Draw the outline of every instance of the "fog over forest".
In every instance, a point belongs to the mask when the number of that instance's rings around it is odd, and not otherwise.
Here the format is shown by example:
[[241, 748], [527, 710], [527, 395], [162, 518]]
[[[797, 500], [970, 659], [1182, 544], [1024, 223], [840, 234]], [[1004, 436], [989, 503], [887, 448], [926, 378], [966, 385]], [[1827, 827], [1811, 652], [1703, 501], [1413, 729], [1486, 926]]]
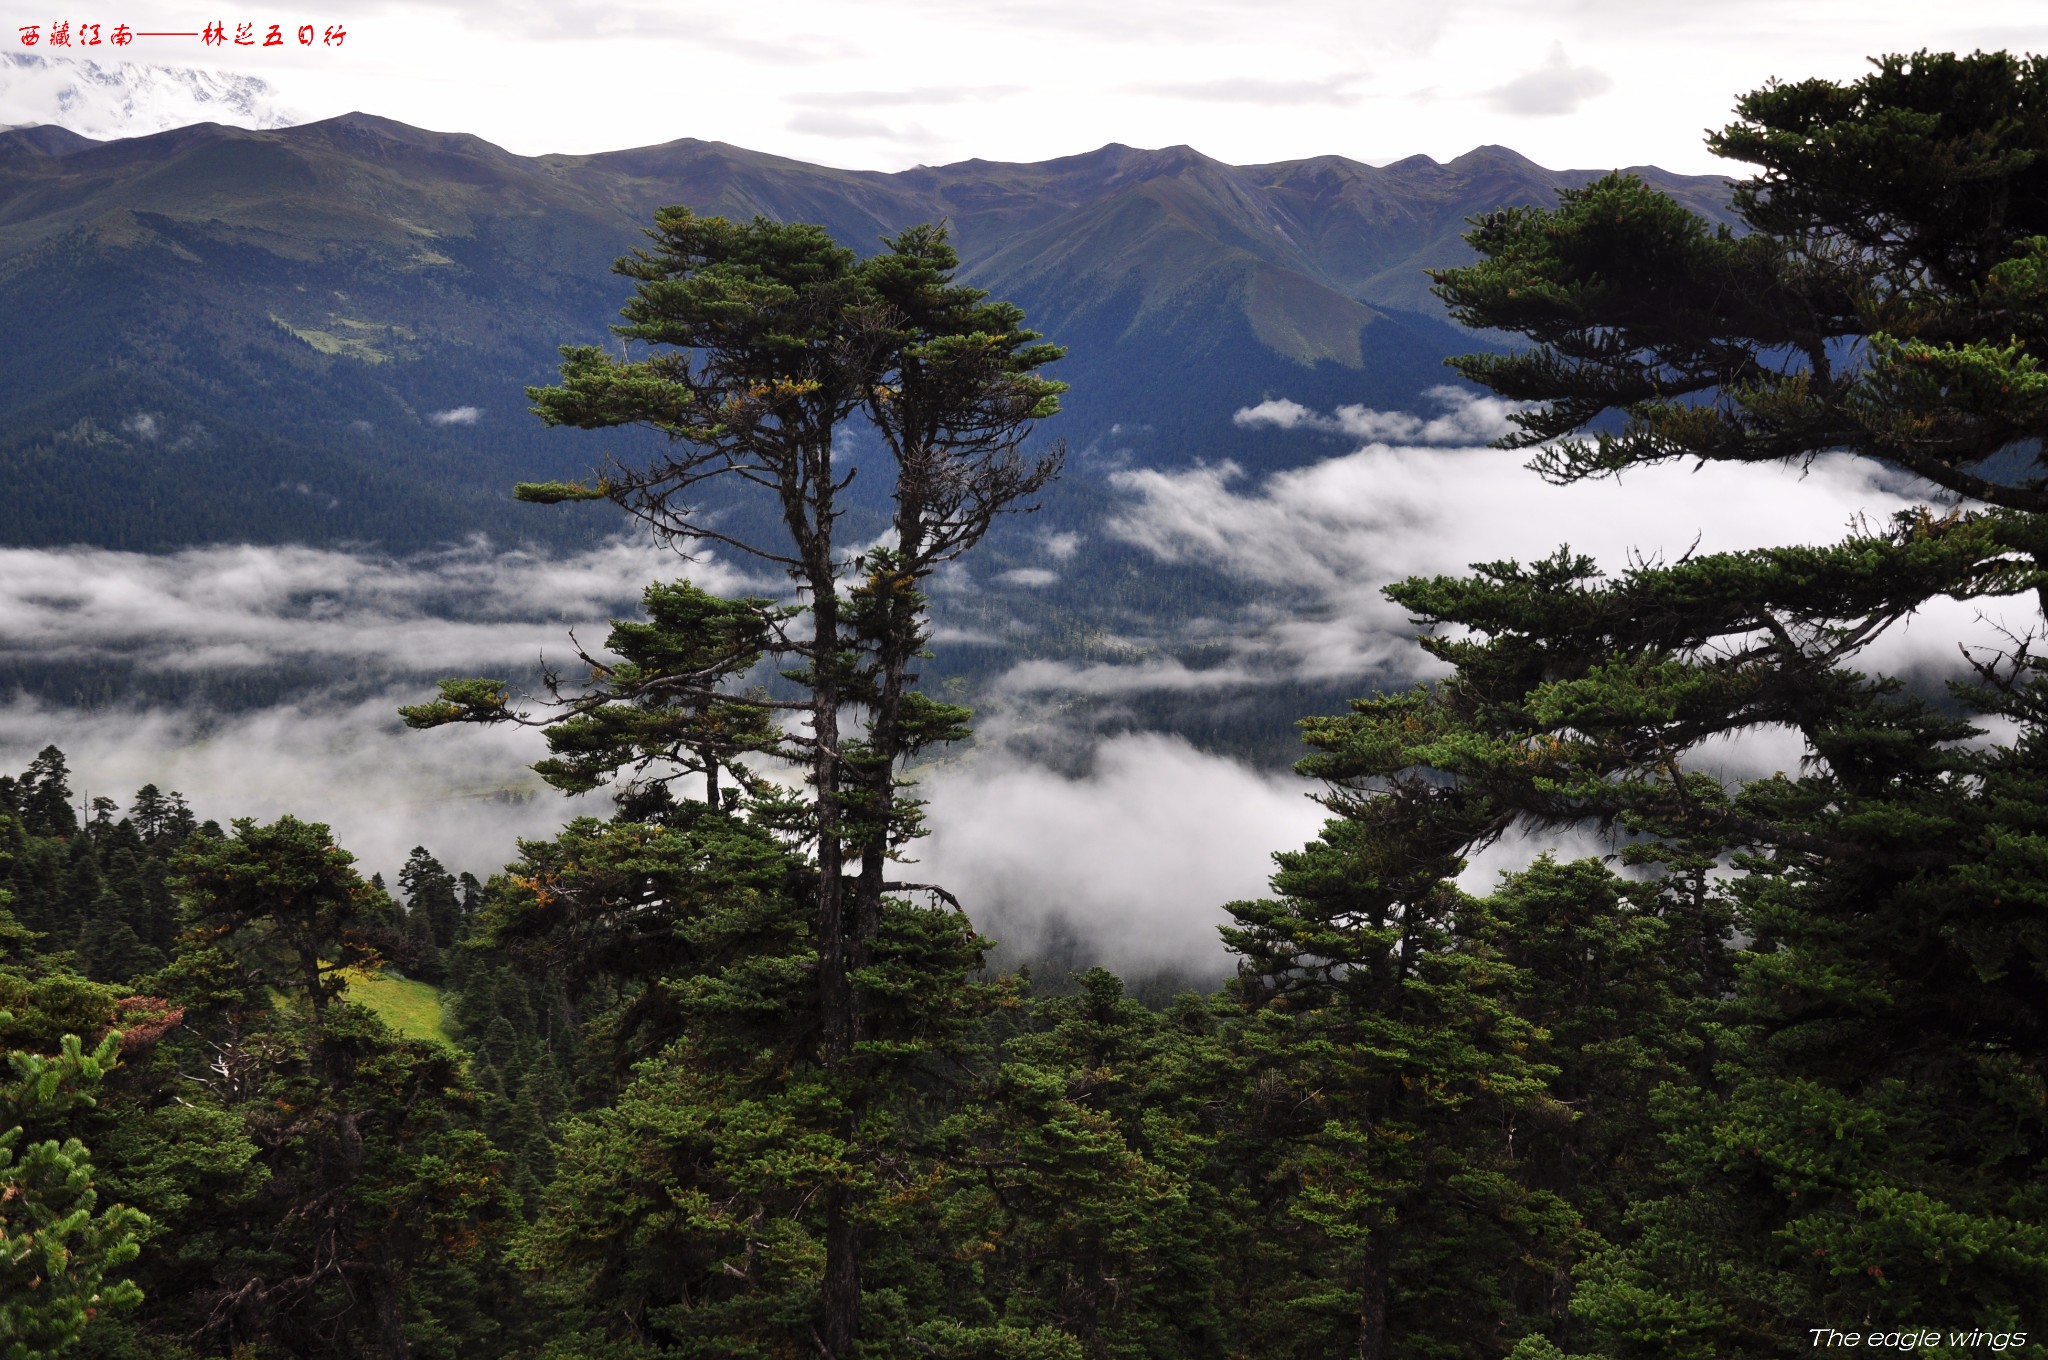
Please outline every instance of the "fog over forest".
[[[1863, 461], [1828, 455], [1804, 467], [1668, 465], [1616, 481], [1555, 488], [1524, 467], [1527, 454], [1473, 446], [1505, 429], [1503, 406], [1446, 389], [1417, 396], [1422, 416], [1352, 407], [1321, 413], [1281, 399], [1238, 412], [1236, 434], [1248, 450], [1274, 430], [1325, 430], [1338, 456], [1256, 482], [1232, 463], [1118, 472], [1098, 530], [1161, 564], [1205, 567], [1253, 587], [1253, 602], [1177, 628], [1175, 638], [1131, 638], [1125, 663], [1030, 655], [1031, 641], [973, 694], [978, 736], [971, 749], [944, 752], [921, 773], [933, 835], [919, 847], [920, 876], [952, 886], [984, 931], [1026, 953], [1059, 941], [1120, 968], [1220, 969], [1222, 904], [1263, 894], [1273, 852], [1301, 845], [1322, 820], [1309, 783], [1284, 768], [1201, 748], [1147, 717], [1150, 700], [1233, 700], [1288, 683], [1310, 683], [1361, 694], [1437, 675], [1382, 585], [1405, 576], [1460, 572], [1476, 561], [1543, 558], [1565, 544], [1614, 572], [1636, 559], [1835, 539], [1859, 515], [1874, 523], [1928, 499], [1928, 489], [1883, 478]], [[603, 794], [567, 801], [524, 768], [544, 750], [536, 733], [502, 730], [405, 731], [395, 708], [427, 697], [426, 676], [481, 673], [533, 677], [541, 660], [574, 674], [571, 636], [594, 648], [648, 580], [685, 575], [711, 591], [776, 593], [779, 583], [721, 550], [686, 560], [627, 535], [589, 552], [554, 557], [477, 542], [408, 558], [332, 549], [222, 546], [156, 556], [91, 549], [0, 550], [0, 666], [119, 664], [141, 679], [299, 668], [318, 679], [284, 701], [226, 711], [204, 701], [67, 705], [17, 694], [0, 706], [0, 766], [19, 769], [45, 742], [62, 742], [83, 795], [125, 798], [146, 781], [183, 790], [202, 816], [270, 818], [287, 811], [329, 823], [369, 870], [391, 876], [415, 843], [481, 876], [576, 812], [604, 813]], [[1958, 671], [1953, 636], [1997, 637], [1995, 601], [1925, 627], [1898, 625], [1867, 654], [1874, 667], [1933, 680]], [[1702, 763], [1734, 776], [1795, 767], [1803, 752], [1790, 734], [1760, 731], [1697, 753]], [[939, 652], [965, 633], [947, 622], [979, 589], [971, 558], [934, 588]], [[1528, 838], [1493, 847], [1466, 872], [1474, 886], [1552, 847]], [[1047, 555], [1049, 582], [1073, 546], [1064, 542]], [[1204, 645], [1198, 665], [1181, 658], [1190, 640]]]

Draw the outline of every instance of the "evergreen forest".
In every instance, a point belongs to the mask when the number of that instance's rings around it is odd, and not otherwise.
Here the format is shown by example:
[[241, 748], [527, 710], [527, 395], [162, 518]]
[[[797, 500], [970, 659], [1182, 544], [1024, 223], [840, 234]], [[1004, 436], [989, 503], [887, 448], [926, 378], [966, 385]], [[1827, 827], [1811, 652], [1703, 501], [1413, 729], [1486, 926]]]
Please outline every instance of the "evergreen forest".
[[[1019, 308], [962, 284], [944, 227], [908, 227], [862, 258], [816, 226], [660, 210], [624, 278], [623, 346], [565, 347], [559, 384], [528, 392], [544, 426], [652, 432], [586, 480], [522, 484], [521, 501], [616, 506], [665, 541], [718, 543], [788, 578], [784, 597], [722, 598], [683, 581], [649, 583], [641, 614], [528, 693], [496, 677], [450, 678], [403, 713], [422, 741], [463, 742], [470, 724], [537, 728], [548, 785], [613, 798], [486, 878], [453, 872], [425, 846], [386, 884], [312, 819], [202, 821], [175, 791], [78, 801], [60, 735], [0, 792], [0, 1360], [457, 1360], [1640, 1360], [1781, 1357], [1849, 1344], [1959, 1358], [2048, 1342], [2048, 458], [2048, 60], [1925, 53], [1878, 58], [1863, 79], [1766, 85], [1708, 145], [1744, 172], [1731, 229], [1626, 174], [1472, 220], [1474, 261], [1430, 276], [1455, 320], [1490, 337], [1453, 367], [1511, 401], [1534, 476], [1572, 483], [1672, 459], [1795, 463], [1846, 450], [1915, 480], [1926, 506], [1825, 543], [1602, 565], [1571, 551], [1390, 585], [1444, 678], [1300, 721], [1328, 818], [1315, 841], [1278, 851], [1269, 896], [1229, 904], [1234, 981], [1147, 1005], [1102, 967], [1061, 978], [995, 968], [969, 902], [917, 877], [917, 758], [967, 738], [973, 715], [918, 687], [934, 638], [923, 584], [1059, 476], [1057, 358]], [[1868, 655], [1894, 628], [1943, 600], [2034, 619], [1989, 643], [1958, 637], [1953, 674], [1884, 674]], [[1507, 835], [1596, 833], [1613, 849], [1459, 886], [1468, 858]], [[1797, 736], [1795, 767], [1745, 781], [1707, 773], [1700, 749], [1762, 731]], [[842, 527], [853, 476], [888, 477], [886, 534]], [[888, 456], [850, 469], [833, 445], [849, 424]]]

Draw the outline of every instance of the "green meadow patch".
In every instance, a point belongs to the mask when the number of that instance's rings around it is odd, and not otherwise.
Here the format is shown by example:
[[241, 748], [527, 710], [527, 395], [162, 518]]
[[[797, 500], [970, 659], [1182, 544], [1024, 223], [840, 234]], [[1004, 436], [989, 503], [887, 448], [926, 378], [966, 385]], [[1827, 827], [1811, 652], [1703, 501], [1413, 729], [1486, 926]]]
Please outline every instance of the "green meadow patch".
[[372, 1010], [391, 1029], [409, 1037], [430, 1039], [455, 1047], [455, 1040], [445, 1027], [439, 989], [425, 982], [409, 979], [389, 970], [370, 973], [352, 967], [341, 974], [347, 985], [346, 998]]

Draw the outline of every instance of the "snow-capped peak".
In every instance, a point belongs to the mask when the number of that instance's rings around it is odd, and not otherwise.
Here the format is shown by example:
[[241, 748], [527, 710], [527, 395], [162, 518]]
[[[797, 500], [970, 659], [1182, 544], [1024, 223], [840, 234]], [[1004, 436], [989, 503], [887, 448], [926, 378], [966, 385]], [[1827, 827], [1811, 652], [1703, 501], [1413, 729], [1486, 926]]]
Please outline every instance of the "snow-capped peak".
[[53, 124], [96, 140], [138, 136], [202, 122], [213, 122], [252, 128], [288, 127], [306, 119], [277, 103], [276, 91], [262, 78], [230, 72], [125, 62], [112, 63], [20, 53], [0, 53], [0, 127]]

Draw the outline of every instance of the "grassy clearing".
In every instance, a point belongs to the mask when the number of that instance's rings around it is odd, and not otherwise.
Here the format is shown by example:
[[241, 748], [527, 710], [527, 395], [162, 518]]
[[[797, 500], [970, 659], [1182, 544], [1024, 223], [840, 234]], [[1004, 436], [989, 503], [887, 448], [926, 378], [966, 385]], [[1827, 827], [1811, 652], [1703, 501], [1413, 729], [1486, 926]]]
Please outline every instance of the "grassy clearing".
[[348, 984], [346, 998], [370, 1009], [393, 1030], [410, 1037], [429, 1039], [453, 1046], [455, 1041], [445, 1027], [439, 990], [430, 984], [386, 972], [367, 974], [359, 969], [347, 969], [341, 975]]

